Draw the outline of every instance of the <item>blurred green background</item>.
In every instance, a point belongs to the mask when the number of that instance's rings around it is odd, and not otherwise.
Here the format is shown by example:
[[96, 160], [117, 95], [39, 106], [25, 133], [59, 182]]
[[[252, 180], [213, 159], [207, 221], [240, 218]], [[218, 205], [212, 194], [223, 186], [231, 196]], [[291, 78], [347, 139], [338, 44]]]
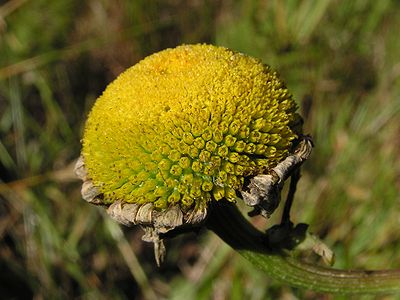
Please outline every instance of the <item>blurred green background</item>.
[[[108, 218], [103, 211], [84, 202], [80, 195], [80, 184], [71, 171], [80, 151], [80, 139], [87, 112], [104, 89], [121, 71], [153, 52], [184, 43], [206, 42], [228, 47], [260, 58], [280, 73], [300, 105], [305, 121], [305, 131], [313, 136], [316, 146], [310, 160], [305, 164], [293, 211], [293, 221], [310, 223], [311, 230], [322, 238], [336, 253], [336, 267], [379, 269], [400, 267], [400, 1], [279, 0], [170, 0], [160, 1], [138, 0], [56, 0], [9, 0], [0, 4], [0, 221], [0, 299], [313, 299], [349, 299], [345, 297], [318, 294], [291, 288], [273, 280], [256, 269], [208, 231], [179, 237], [167, 242], [168, 252], [166, 263], [159, 269], [155, 265], [151, 244], [141, 242], [141, 228], [122, 228]], [[398, 299], [392, 296], [362, 297], [362, 299]], [[278, 212], [263, 226], [272, 225], [280, 217]]]

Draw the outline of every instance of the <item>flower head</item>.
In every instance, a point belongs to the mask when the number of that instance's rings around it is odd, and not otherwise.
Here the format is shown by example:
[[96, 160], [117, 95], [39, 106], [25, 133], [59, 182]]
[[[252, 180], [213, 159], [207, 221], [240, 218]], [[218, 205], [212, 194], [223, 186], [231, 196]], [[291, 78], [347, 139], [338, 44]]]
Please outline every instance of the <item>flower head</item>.
[[185, 211], [196, 205], [206, 205], [209, 201], [222, 199], [235, 200], [237, 191], [242, 188], [245, 177], [265, 172], [287, 156], [296, 133], [291, 126], [297, 118], [295, 111], [297, 107], [290, 94], [276, 73], [256, 59], [224, 48], [207, 45], [185, 45], [172, 49], [168, 49], [152, 55], [127, 70], [108, 86], [104, 93], [96, 102], [88, 118], [83, 139], [83, 155], [89, 176], [102, 193], [104, 203], [111, 203], [117, 200], [123, 200], [129, 203], [152, 203], [156, 209], [163, 210], [172, 205], [178, 205]]
[[[204, 219], [208, 202], [223, 199], [234, 201], [243, 187], [246, 178], [266, 173], [289, 155], [298, 133], [296, 127], [300, 118], [296, 113], [297, 106], [282, 81], [271, 68], [254, 58], [220, 47], [208, 45], [184, 45], [151, 55], [127, 70], [111, 83], [98, 99], [89, 115], [84, 132], [82, 153], [84, 172], [80, 177], [84, 179], [83, 195], [86, 200], [100, 204], [128, 203], [134, 205], [134, 223], [149, 224], [157, 229], [164, 227], [173, 228], [183, 223], [197, 223]], [[176, 221], [168, 225], [166, 214], [172, 211]]]

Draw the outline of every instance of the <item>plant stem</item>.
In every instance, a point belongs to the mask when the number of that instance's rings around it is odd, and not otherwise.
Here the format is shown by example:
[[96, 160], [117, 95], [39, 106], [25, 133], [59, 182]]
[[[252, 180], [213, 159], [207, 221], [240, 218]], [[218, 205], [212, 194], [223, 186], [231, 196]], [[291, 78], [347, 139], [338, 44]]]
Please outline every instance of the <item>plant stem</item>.
[[312, 265], [293, 258], [289, 256], [281, 249], [272, 249], [266, 242], [265, 235], [252, 226], [242, 215], [234, 204], [220, 201], [211, 206], [209, 217], [207, 221], [207, 227], [216, 233], [216, 234], [244, 257], [270, 276], [287, 284], [296, 287], [322, 292], [348, 294], [366, 294], [389, 293], [400, 292], [400, 270], [364, 271], [342, 270]]

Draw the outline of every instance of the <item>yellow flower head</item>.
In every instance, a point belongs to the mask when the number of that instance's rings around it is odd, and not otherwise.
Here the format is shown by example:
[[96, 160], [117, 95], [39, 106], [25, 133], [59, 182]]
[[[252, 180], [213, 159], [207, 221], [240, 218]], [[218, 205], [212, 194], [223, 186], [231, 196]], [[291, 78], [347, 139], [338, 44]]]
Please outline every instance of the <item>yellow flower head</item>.
[[89, 178], [102, 194], [102, 201], [107, 204], [120, 200], [129, 203], [143, 204], [150, 203], [160, 211], [172, 206], [179, 206], [184, 212], [196, 206], [205, 206], [209, 201], [222, 199], [235, 200], [244, 183], [245, 178], [266, 172], [287, 156], [298, 133], [294, 127], [300, 117], [295, 113], [297, 107], [290, 94], [276, 73], [257, 59], [220, 47], [208, 45], [184, 45], [173, 49], [168, 49], [152, 55], [127, 70], [108, 86], [104, 93], [96, 102], [88, 118], [84, 133], [82, 153]]

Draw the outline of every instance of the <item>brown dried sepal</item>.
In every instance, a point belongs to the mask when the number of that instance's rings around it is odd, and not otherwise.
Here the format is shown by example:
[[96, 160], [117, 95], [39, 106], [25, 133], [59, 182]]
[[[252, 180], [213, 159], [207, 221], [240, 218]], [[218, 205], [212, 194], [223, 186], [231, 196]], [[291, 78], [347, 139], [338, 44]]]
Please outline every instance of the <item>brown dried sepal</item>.
[[75, 175], [83, 181], [81, 192], [82, 198], [88, 202], [97, 205], [103, 205], [102, 198], [103, 200], [103, 196], [102, 194], [97, 187], [95, 187], [92, 181], [88, 176], [87, 170], [86, 170], [83, 158], [84, 157], [80, 156], [77, 161], [74, 169]]
[[165, 247], [162, 239], [159, 234], [163, 234], [180, 226], [189, 224], [195, 226], [201, 223], [205, 218], [207, 214], [206, 209], [193, 209], [184, 213], [178, 205], [171, 206], [165, 210], [159, 211], [154, 208], [152, 203], [140, 204], [134, 204], [121, 201], [116, 201], [108, 207], [107, 212], [111, 217], [120, 223], [128, 226], [141, 225], [145, 233], [142, 237], [142, 241], [151, 242], [154, 244], [154, 253], [157, 264], [160, 265], [165, 256]]
[[250, 206], [255, 208], [255, 210], [265, 217], [269, 217], [275, 210], [278, 206], [280, 201], [281, 192], [284, 182], [290, 177], [294, 170], [298, 169], [304, 161], [308, 159], [312, 151], [313, 144], [311, 138], [308, 136], [302, 136], [300, 141], [293, 154], [288, 156], [269, 172], [269, 174], [263, 174], [252, 177], [249, 182], [241, 192], [242, 197], [245, 203]]

